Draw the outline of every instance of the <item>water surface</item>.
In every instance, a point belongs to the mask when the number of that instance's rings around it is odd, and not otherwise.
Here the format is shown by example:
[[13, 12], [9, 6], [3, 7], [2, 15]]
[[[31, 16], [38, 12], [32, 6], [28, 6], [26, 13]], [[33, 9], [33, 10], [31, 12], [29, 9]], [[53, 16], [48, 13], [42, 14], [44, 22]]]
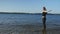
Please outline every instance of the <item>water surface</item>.
[[[39, 32], [40, 29], [41, 31], [42, 26], [43, 28], [42, 24], [43, 26], [42, 21], [42, 15], [38, 15], [26, 14], [0, 14], [0, 32], [3, 34], [7, 33], [5, 34], [11, 34], [13, 31], [15, 34], [19, 34], [17, 32], [21, 33], [22, 34], [24, 32], [28, 34], [28, 33], [33, 34], [30, 32], [34, 31], [38, 31], [38, 32], [33, 32], [37, 34]], [[47, 19], [46, 23], [47, 29], [55, 29], [60, 28], [60, 15], [47, 15]], [[41, 33], [42, 32], [40, 32], [40, 33]]]

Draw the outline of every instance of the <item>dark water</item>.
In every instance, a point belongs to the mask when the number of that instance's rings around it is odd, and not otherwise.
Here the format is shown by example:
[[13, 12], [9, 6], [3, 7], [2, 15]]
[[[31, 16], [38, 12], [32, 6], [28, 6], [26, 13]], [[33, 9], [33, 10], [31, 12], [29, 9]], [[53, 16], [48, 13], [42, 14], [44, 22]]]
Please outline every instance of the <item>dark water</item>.
[[34, 23], [41, 23], [41, 15], [33, 15], [21, 14], [0, 14], [0, 23], [3, 24], [8, 24], [8, 23], [12, 25], [12, 24], [19, 25], [29, 24]]
[[[6, 24], [15, 25], [19, 25], [32, 24], [37, 24], [35, 23], [39, 24], [37, 23], [42, 23], [42, 15], [34, 15], [22, 14], [0, 14], [0, 24]], [[47, 23], [45, 24], [50, 24], [47, 26], [60, 26], [60, 15], [47, 15]]]
[[[9, 32], [18, 32], [18, 31], [23, 31], [24, 30], [24, 27], [26, 30], [27, 28], [29, 29], [30, 25], [34, 25], [34, 27], [36, 26], [36, 28], [38, 28], [38, 25], [41, 28], [42, 27], [42, 15], [28, 15], [28, 14], [0, 14], [0, 32], [3, 32], [3, 34], [5, 34], [7, 32], [9, 33]], [[54, 28], [54, 27], [60, 27], [60, 15], [47, 15], [46, 27], [47, 26], [47, 28]], [[24, 26], [22, 26], [23, 24]], [[33, 28], [33, 26], [32, 27]], [[12, 26], [13, 25], [13, 26]], [[20, 26], [21, 25], [21, 26]], [[27, 26], [26, 25], [27, 25]], [[26, 27], [26, 28], [25, 27]]]

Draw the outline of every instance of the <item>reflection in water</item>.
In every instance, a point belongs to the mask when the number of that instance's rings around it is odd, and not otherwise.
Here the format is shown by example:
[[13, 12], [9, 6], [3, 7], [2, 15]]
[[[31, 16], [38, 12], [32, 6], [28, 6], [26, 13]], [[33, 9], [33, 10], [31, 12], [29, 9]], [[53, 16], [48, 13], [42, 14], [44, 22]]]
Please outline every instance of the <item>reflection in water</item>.
[[43, 24], [43, 26], [44, 26], [42, 30], [42, 34], [46, 34], [46, 24]]

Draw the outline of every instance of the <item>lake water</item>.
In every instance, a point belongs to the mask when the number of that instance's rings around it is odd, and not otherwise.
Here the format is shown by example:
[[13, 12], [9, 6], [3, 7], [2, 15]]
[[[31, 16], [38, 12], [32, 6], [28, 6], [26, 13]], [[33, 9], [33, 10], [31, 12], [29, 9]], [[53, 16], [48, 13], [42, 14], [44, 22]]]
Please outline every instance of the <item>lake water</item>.
[[[34, 29], [33, 30], [39, 30], [39, 28], [42, 28], [42, 15], [31, 15], [31, 14], [0, 14], [0, 34], [11, 34], [11, 33], [13, 34], [15, 33], [15, 34], [19, 34], [20, 33], [20, 34], [23, 34], [23, 31], [25, 33], [29, 31], [30, 32], [30, 30]], [[47, 15], [46, 26], [48, 30], [48, 28], [51, 28], [54, 29], [54, 27], [60, 27], [60, 15]], [[37, 33], [35, 32], [35, 34]], [[31, 32], [30, 34], [32, 34]], [[14, 32], [14, 33], [11, 32]], [[19, 33], [16, 32], [19, 32]], [[25, 31], [27, 31], [25, 32]], [[29, 34], [27, 33], [27, 34]], [[27, 30], [26, 30], [27, 29]]]

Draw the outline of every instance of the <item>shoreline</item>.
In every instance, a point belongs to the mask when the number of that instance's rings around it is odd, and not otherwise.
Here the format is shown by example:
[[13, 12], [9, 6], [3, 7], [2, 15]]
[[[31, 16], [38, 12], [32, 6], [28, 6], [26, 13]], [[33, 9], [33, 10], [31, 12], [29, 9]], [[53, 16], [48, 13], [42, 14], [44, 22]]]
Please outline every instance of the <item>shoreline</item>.
[[[33, 33], [37, 34], [38, 33], [42, 34], [42, 27], [38, 26], [28, 25], [9, 25], [11, 26], [6, 27], [8, 26], [2, 27], [0, 27], [0, 32], [4, 33], [4, 32], [9, 33], [13, 32], [12, 33], [20, 32], [18, 33], [23, 33], [24, 31], [24, 34], [28, 32], [29, 33]], [[56, 27], [52, 28], [47, 28], [46, 31], [48, 34], [52, 33], [50, 34], [54, 34], [58, 33], [59, 34], [60, 32], [60, 27]]]

